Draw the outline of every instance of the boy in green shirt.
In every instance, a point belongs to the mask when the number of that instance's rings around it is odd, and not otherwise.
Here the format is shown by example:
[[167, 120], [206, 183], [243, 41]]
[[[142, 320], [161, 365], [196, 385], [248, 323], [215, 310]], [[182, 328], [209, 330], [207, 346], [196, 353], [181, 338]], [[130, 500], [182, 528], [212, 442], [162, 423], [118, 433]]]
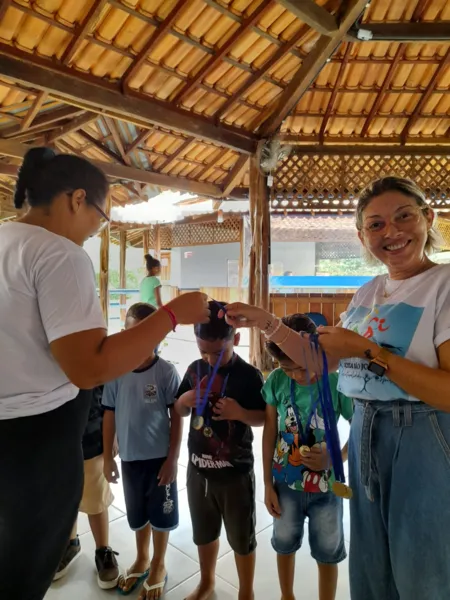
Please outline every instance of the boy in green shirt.
[[[309, 540], [312, 557], [318, 562], [319, 576], [319, 600], [335, 600], [338, 572], [337, 564], [346, 558], [343, 528], [343, 501], [331, 492], [334, 476], [325, 440], [324, 424], [318, 398], [317, 377], [292, 362], [274, 343], [268, 342], [266, 346], [268, 353], [279, 362], [280, 368], [271, 373], [263, 387], [263, 396], [267, 404], [263, 437], [263, 458], [266, 508], [274, 518], [272, 545], [277, 554], [278, 573], [283, 600], [295, 600], [294, 589], [295, 554], [302, 544], [305, 517], [309, 518]], [[336, 418], [342, 416], [350, 421], [353, 413], [353, 401], [337, 391], [338, 373], [329, 373], [329, 381]], [[297, 332], [316, 333], [316, 326], [306, 315], [294, 314], [282, 319], [284, 324]], [[343, 460], [347, 460], [347, 443], [342, 451]]]

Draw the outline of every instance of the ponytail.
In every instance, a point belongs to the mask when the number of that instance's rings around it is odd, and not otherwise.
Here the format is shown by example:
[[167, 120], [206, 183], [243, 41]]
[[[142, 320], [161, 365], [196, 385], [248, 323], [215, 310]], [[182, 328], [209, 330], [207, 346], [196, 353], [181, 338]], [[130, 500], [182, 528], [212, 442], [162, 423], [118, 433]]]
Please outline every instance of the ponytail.
[[147, 271], [150, 273], [153, 268], [160, 268], [160, 261], [155, 258], [149, 254], [146, 254], [144, 257], [146, 264]]

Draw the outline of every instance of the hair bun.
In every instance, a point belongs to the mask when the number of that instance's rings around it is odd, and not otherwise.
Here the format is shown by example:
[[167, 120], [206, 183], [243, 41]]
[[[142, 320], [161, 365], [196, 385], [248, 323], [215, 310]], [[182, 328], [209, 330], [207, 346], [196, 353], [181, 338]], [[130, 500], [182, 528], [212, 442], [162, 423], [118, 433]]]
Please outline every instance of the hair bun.
[[56, 155], [55, 151], [47, 147], [36, 147], [28, 150], [25, 155], [21, 166], [19, 170], [15, 189], [14, 200], [14, 206], [19, 209], [23, 207], [26, 199], [28, 189], [39, 178], [40, 172]]

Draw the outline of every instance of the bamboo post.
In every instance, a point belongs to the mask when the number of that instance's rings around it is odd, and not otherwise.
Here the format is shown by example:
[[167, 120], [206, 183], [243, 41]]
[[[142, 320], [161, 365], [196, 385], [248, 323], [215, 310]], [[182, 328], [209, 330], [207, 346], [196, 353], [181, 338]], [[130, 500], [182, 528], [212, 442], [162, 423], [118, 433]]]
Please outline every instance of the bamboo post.
[[154, 227], [154, 255], [157, 260], [161, 260], [161, 231], [160, 226], [161, 225], [157, 224]]
[[[120, 235], [119, 239], [120, 243], [120, 252], [119, 273], [119, 277], [120, 281], [119, 284], [121, 289], [125, 289], [127, 284], [126, 277], [126, 260], [127, 238], [127, 231], [120, 231]], [[120, 318], [122, 325], [125, 321], [126, 315], [126, 308], [120, 308]], [[120, 305], [122, 306], [126, 304], [126, 294], [120, 294]]]
[[144, 230], [143, 233], [143, 252], [144, 256], [149, 253], [149, 230]]
[[244, 244], [245, 246], [245, 236], [244, 217], [241, 217], [240, 224], [240, 248], [238, 268], [238, 301], [245, 301], [243, 290], [242, 288], [243, 284], [244, 257], [245, 249]]
[[[100, 248], [100, 275], [99, 279], [100, 297], [101, 308], [107, 325], [108, 325], [109, 307], [109, 260], [110, 238], [110, 226], [109, 223], [101, 232], [100, 237], [101, 241]], [[105, 212], [108, 216], [110, 216], [112, 199], [111, 194], [108, 194], [106, 203]]]

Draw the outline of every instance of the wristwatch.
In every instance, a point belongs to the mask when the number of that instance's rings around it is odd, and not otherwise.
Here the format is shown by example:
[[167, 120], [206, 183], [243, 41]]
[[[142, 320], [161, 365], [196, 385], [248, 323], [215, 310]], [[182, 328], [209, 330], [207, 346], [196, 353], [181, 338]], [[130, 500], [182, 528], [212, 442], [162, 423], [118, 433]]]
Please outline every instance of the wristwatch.
[[365, 351], [366, 356], [369, 360], [368, 370], [372, 372], [379, 377], [383, 377], [388, 369], [388, 366], [391, 355], [391, 353], [385, 349], [381, 348], [378, 354], [374, 358], [370, 350]]

